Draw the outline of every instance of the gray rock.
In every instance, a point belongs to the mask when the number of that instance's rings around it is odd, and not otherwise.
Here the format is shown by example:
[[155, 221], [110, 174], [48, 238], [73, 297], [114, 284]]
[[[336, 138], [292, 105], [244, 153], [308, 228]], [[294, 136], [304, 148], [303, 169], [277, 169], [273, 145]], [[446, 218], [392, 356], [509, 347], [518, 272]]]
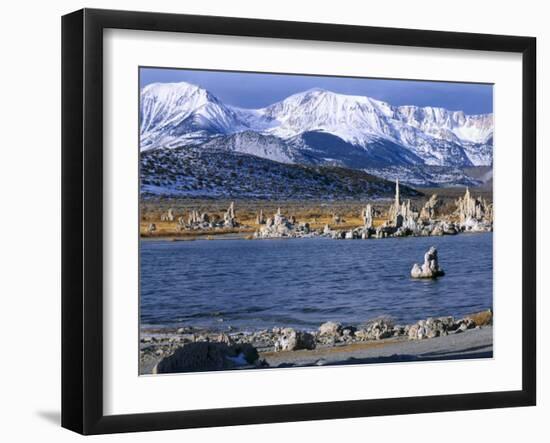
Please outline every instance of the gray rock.
[[426, 320], [422, 320], [413, 325], [410, 325], [407, 331], [408, 338], [412, 340], [417, 340], [433, 338], [448, 335], [448, 331], [454, 326], [454, 320], [450, 317], [446, 317], [442, 318], [429, 318]]
[[435, 236], [442, 236], [444, 235], [444, 231], [443, 227], [439, 224], [437, 224], [433, 229], [430, 234], [430, 235]]
[[445, 235], [454, 235], [458, 234], [458, 231], [456, 227], [453, 223], [446, 223], [444, 224], [443, 225], [443, 231]]
[[275, 351], [292, 351], [304, 349], [315, 349], [316, 345], [315, 339], [313, 335], [307, 332], [302, 331], [298, 331], [292, 328], [283, 328], [281, 331], [279, 336], [275, 342]]
[[297, 226], [295, 217], [286, 217], [282, 212], [280, 207], [272, 218], [268, 218], [265, 223], [255, 234], [255, 238], [270, 238], [293, 237], [298, 237], [309, 234], [309, 225], [305, 223]]
[[424, 262], [421, 267], [419, 264], [415, 263], [411, 271], [411, 278], [436, 278], [444, 275], [444, 271], [440, 267], [438, 261], [438, 256], [437, 249], [432, 246], [425, 254], [424, 258]]
[[232, 345], [234, 344], [234, 340], [229, 336], [227, 334], [221, 333], [217, 338], [217, 342], [223, 343], [228, 345]]
[[471, 231], [487, 231], [492, 230], [493, 212], [492, 204], [490, 204], [481, 197], [475, 198], [471, 195], [469, 189], [467, 188], [464, 196], [460, 198], [456, 201], [457, 210], [456, 211], [456, 215], [458, 215], [460, 225], [464, 230]]
[[161, 215], [161, 221], [169, 221], [171, 222], [175, 220], [175, 214], [173, 209], [171, 208], [169, 208], [167, 212], [162, 214]]
[[338, 323], [329, 321], [322, 324], [319, 328], [319, 335], [324, 336], [322, 335], [329, 336], [338, 336], [342, 335], [342, 327], [341, 323]]
[[389, 320], [381, 319], [368, 324], [363, 328], [355, 332], [355, 336], [358, 340], [362, 341], [373, 340], [379, 340], [391, 337], [394, 335], [394, 329], [392, 324]]
[[420, 219], [426, 221], [430, 221], [436, 216], [439, 209], [442, 205], [442, 201], [437, 198], [437, 194], [433, 194], [427, 202], [425, 203], [420, 212]]
[[367, 329], [358, 329], [355, 334], [355, 338], [360, 341], [365, 341], [369, 340], [369, 336], [367, 331], [365, 330]]
[[408, 330], [408, 338], [412, 340], [421, 340], [427, 338], [427, 333], [426, 329], [423, 324], [420, 322], [418, 323], [410, 326]]
[[185, 345], [179, 348], [171, 355], [164, 358], [157, 364], [153, 370], [153, 374], [168, 373], [221, 370], [254, 364], [258, 361], [259, 356], [257, 350], [250, 344], [229, 345], [222, 343], [199, 342]]
[[343, 326], [341, 331], [343, 336], [347, 337], [351, 337], [354, 336], [354, 335], [357, 330], [357, 328], [353, 326], [345, 326], [344, 328]]
[[373, 222], [374, 212], [372, 207], [371, 204], [367, 204], [365, 208], [362, 212], [362, 216], [364, 224], [364, 228], [368, 230], [369, 229], [373, 228]]
[[398, 336], [400, 336], [405, 335], [406, 331], [405, 332], [406, 327], [399, 325], [397, 325], [393, 327], [393, 335], [397, 337]]
[[476, 328], [476, 322], [469, 318], [464, 318], [466, 319], [462, 319], [457, 322], [457, 329], [461, 331], [462, 332], [466, 330]]
[[225, 213], [224, 214], [224, 221], [223, 223], [224, 227], [233, 228], [233, 227], [237, 227], [239, 224], [236, 219], [234, 206], [234, 202], [231, 202], [229, 207]]

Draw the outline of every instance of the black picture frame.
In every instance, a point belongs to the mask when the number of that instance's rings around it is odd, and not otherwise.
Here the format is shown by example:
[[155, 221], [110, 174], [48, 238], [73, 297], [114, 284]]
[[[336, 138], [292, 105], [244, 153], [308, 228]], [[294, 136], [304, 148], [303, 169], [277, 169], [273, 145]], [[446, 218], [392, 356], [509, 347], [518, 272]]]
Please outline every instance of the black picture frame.
[[[62, 426], [82, 434], [96, 434], [343, 418], [525, 406], [536, 405], [536, 38], [526, 37], [431, 31], [221, 17], [85, 9], [63, 16], [62, 21]], [[494, 392], [300, 404], [291, 404], [107, 416], [103, 412], [103, 300], [102, 296], [103, 270], [103, 111], [103, 31], [108, 28], [307, 40], [508, 52], [522, 54], [523, 75], [522, 120], [523, 197], [522, 220], [522, 390]]]

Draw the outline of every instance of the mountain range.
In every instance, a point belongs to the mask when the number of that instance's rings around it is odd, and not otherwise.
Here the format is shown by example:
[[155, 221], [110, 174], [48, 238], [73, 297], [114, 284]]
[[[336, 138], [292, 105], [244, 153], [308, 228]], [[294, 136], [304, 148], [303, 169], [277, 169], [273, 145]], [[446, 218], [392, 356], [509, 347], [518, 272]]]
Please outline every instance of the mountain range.
[[[281, 101], [260, 109], [243, 109], [224, 103], [209, 91], [193, 84], [180, 82], [176, 83], [153, 83], [142, 88], [140, 100], [140, 148], [142, 152], [187, 147], [218, 153], [228, 152], [239, 153], [287, 164], [318, 166], [333, 166], [362, 170], [376, 175], [376, 171], [393, 171], [391, 178], [415, 176], [411, 183], [422, 185], [422, 179], [413, 171], [421, 171], [424, 165], [431, 170], [441, 170], [447, 181], [444, 185], [465, 184], [463, 170], [467, 168], [493, 165], [493, 114], [467, 115], [463, 112], [432, 107], [396, 106], [366, 96], [344, 95], [321, 89], [312, 89], [292, 95]], [[449, 182], [449, 171], [459, 171], [458, 175], [453, 175]], [[432, 182], [437, 184], [437, 173]]]

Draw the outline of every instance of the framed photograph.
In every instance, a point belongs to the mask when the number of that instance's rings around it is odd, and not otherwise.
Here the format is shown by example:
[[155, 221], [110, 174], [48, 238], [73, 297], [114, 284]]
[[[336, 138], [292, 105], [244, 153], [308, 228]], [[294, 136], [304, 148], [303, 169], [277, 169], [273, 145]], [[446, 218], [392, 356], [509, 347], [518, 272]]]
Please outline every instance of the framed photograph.
[[62, 278], [62, 426], [83, 434], [92, 434], [522, 406], [536, 403], [536, 278], [535, 77], [536, 43], [535, 38], [231, 18], [84, 9], [62, 17], [62, 171], [63, 175]]

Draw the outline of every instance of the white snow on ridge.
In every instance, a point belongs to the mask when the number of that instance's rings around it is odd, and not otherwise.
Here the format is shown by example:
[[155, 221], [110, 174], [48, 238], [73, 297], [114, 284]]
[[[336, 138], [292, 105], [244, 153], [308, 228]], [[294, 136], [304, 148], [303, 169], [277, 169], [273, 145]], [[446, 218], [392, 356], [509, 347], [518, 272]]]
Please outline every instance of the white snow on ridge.
[[438, 138], [453, 140], [453, 133], [458, 140], [467, 141], [477, 143], [484, 143], [492, 135], [493, 129], [493, 119], [492, 114], [478, 115], [466, 115], [461, 111], [450, 111], [443, 108], [408, 106], [401, 106], [396, 108], [398, 114], [406, 124], [419, 129], [423, 132]]
[[[141, 93], [140, 128], [141, 150], [201, 143], [214, 136], [235, 134], [246, 131], [253, 131], [265, 135], [272, 135], [286, 141], [307, 132], [323, 132], [334, 135], [351, 144], [367, 148], [378, 140], [386, 140], [404, 147], [419, 157], [427, 164], [439, 165], [465, 163], [469, 162], [474, 165], [492, 165], [492, 154], [493, 114], [466, 115], [461, 111], [453, 111], [434, 107], [396, 106], [364, 96], [344, 95], [321, 89], [314, 89], [292, 95], [281, 101], [260, 109], [242, 109], [226, 105], [206, 90], [189, 83], [156, 83], [144, 87]], [[288, 153], [275, 152], [277, 145], [259, 147], [265, 151], [257, 155], [265, 157], [270, 155], [287, 160]], [[244, 146], [242, 139], [235, 146], [243, 152], [254, 154], [254, 146]]]
[[387, 104], [366, 97], [342, 95], [319, 89], [314, 89], [301, 93], [295, 94], [260, 111], [267, 120], [277, 122], [267, 132], [285, 139], [310, 131], [326, 132], [337, 136], [350, 143], [365, 146], [379, 136], [383, 136], [390, 130], [384, 118], [388, 112]]
[[178, 83], [156, 83], [148, 85], [142, 89], [140, 99], [140, 140], [142, 149], [171, 146], [185, 141], [202, 140], [209, 134], [232, 133], [247, 129], [246, 125], [239, 119], [236, 113], [207, 91], [197, 86], [184, 82]]

